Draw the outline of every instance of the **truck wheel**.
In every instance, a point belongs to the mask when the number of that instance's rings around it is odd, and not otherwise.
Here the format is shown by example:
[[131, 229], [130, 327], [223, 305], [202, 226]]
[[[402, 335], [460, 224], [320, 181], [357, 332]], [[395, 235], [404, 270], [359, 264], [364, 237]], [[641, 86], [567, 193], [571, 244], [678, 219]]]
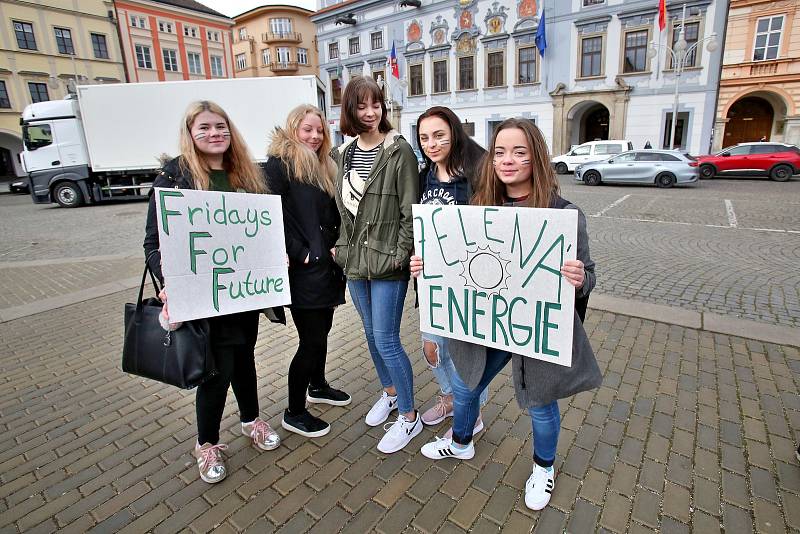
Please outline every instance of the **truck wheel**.
[[54, 198], [61, 207], [72, 208], [82, 205], [84, 201], [82, 193], [78, 185], [72, 182], [62, 182], [55, 186], [53, 193]]
[[569, 172], [566, 164], [562, 162], [560, 162], [556, 164], [555, 169], [556, 173], [559, 174], [566, 174]]
[[770, 172], [770, 178], [775, 181], [782, 182], [789, 180], [793, 173], [793, 171], [791, 167], [787, 165], [776, 165]]

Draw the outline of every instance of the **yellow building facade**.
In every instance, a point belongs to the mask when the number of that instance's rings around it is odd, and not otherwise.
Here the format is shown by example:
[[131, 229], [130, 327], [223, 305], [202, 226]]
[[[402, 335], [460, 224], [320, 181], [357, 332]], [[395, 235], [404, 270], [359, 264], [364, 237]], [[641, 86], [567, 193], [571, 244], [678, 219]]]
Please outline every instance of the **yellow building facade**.
[[234, 17], [233, 42], [235, 77], [262, 77], [292, 75], [317, 75], [319, 63], [316, 42], [316, 26], [309, 18], [312, 12], [298, 7], [279, 5], [256, 8]]
[[0, 1], [0, 122], [0, 175], [24, 175], [17, 156], [22, 149], [20, 118], [23, 110], [29, 103], [63, 98], [76, 78], [79, 84], [117, 83], [126, 81], [112, 1], [96, 0], [37, 0], [19, 1]]
[[715, 151], [741, 142], [766, 140], [800, 145], [800, 19], [800, 0], [731, 0], [728, 21], [715, 129], [720, 135], [715, 135], [714, 147]]

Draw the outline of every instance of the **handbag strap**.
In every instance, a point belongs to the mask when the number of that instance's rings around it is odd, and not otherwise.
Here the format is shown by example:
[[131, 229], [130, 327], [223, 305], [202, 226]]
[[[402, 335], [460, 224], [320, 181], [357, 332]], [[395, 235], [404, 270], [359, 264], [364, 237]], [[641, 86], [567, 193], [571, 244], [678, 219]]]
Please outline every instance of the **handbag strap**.
[[143, 295], [146, 278], [149, 272], [149, 274], [152, 282], [157, 296], [160, 292], [161, 289], [152, 271], [149, 267], [148, 263], [145, 261], [144, 269], [138, 295], [137, 304], [137, 311], [141, 311], [143, 304]]

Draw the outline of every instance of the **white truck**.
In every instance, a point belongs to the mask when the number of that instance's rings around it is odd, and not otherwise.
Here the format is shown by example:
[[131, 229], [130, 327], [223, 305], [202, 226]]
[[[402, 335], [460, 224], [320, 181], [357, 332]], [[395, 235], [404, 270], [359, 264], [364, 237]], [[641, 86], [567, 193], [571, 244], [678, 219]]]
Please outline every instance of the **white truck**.
[[274, 126], [283, 124], [289, 111], [299, 104], [318, 104], [318, 84], [315, 76], [257, 78], [81, 86], [77, 87], [77, 97], [71, 96], [63, 100], [34, 103], [25, 108], [21, 119], [24, 147], [22, 155], [32, 198], [35, 203], [55, 202], [66, 208], [118, 198], [146, 197], [164, 156], [173, 157], [179, 155], [179, 135], [180, 123], [189, 104], [198, 100], [210, 100], [223, 107], [242, 134], [256, 161], [265, 161], [268, 136]]

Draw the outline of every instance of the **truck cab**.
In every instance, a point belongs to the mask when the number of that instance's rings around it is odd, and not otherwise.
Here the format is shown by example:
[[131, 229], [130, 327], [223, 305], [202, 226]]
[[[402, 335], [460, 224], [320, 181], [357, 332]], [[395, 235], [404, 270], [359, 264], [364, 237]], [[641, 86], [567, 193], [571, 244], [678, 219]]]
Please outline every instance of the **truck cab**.
[[121, 173], [116, 176], [92, 172], [78, 100], [71, 95], [63, 100], [47, 101], [28, 105], [24, 110], [20, 121], [22, 128], [24, 149], [22, 153], [23, 166], [29, 178], [31, 195], [34, 203], [44, 204], [55, 202], [64, 207], [76, 207], [86, 203], [98, 202], [113, 197], [146, 195], [153, 179], [151, 175], [132, 177]]

